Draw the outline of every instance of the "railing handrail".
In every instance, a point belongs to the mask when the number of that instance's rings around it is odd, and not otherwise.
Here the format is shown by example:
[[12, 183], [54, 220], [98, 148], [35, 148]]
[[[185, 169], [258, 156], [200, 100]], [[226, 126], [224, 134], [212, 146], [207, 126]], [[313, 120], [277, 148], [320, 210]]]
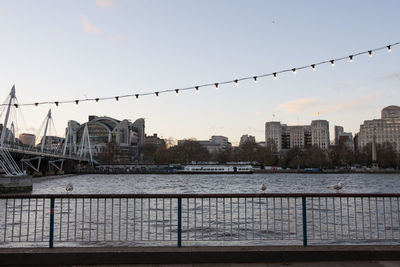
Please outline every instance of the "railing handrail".
[[11, 199], [16, 198], [18, 199], [23, 198], [40, 199], [44, 198], [48, 199], [53, 198], [84, 198], [88, 199], [93, 198], [165, 198], [266, 198], [264, 197], [273, 198], [285, 198], [318, 197], [363, 197], [367, 198], [382, 197], [400, 197], [400, 193], [216, 193], [198, 194], [194, 193], [184, 194], [146, 194], [141, 193], [137, 194], [1, 194], [0, 199]]

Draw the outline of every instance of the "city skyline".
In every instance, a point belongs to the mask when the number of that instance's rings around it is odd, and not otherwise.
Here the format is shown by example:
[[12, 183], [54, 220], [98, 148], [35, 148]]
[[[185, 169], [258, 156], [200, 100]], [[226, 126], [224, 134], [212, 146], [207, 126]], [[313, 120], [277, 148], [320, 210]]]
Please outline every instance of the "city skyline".
[[[313, 2], [283, 5], [272, 2], [257, 1], [248, 6], [235, 1], [224, 2], [180, 3], [112, 1], [84, 1], [79, 7], [67, 1], [53, 3], [48, 1], [30, 2], [3, 1], [0, 5], [0, 49], [5, 52], [0, 66], [2, 95], [4, 100], [14, 83], [20, 103], [53, 100], [68, 100], [160, 91], [216, 81], [230, 80], [259, 73], [267, 73], [383, 46], [399, 41], [393, 30], [399, 25], [395, 11], [400, 4], [394, 1], [381, 5], [371, 2], [358, 2], [333, 4]], [[280, 121], [290, 125], [304, 125], [318, 119], [329, 120], [331, 138], [334, 125], [342, 125], [347, 132], [357, 133], [363, 121], [379, 117], [381, 108], [398, 104], [392, 100], [399, 97], [400, 74], [399, 70], [400, 48], [394, 47], [391, 52], [379, 51], [371, 59], [367, 56], [359, 57], [352, 63], [345, 61], [337, 63], [333, 68], [328, 65], [317, 67], [317, 71], [304, 70], [294, 75], [290, 73], [280, 75], [277, 80], [269, 78], [259, 79], [257, 83], [245, 80], [237, 85], [221, 85], [218, 91], [212, 88], [204, 88], [197, 95], [194, 91], [161, 95], [158, 99], [154, 96], [116, 101], [60, 105], [52, 105], [22, 108], [28, 128], [38, 128], [51, 107], [58, 135], [63, 135], [68, 119], [84, 122], [89, 115], [106, 116], [134, 120], [142, 117], [146, 119], [146, 134], [158, 133], [159, 137], [181, 139], [189, 138], [206, 139], [213, 135], [226, 135], [234, 145], [238, 144], [241, 136], [245, 134], [255, 136], [257, 141], [263, 141], [265, 121]], [[349, 16], [338, 19], [336, 14], [347, 11]]]

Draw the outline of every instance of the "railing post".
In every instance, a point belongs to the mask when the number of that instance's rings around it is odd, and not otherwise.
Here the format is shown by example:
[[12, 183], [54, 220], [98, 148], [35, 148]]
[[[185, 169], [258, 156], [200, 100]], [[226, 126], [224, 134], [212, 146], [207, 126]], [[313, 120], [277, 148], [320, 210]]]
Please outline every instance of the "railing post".
[[179, 196], [178, 201], [178, 227], [177, 231], [178, 235], [177, 240], [177, 246], [180, 247], [182, 246], [182, 200]]
[[55, 200], [56, 199], [52, 198], [50, 200], [50, 225], [49, 242], [49, 248], [53, 248], [54, 234], [54, 212]]
[[306, 206], [306, 197], [303, 196], [302, 199], [302, 209], [303, 227], [303, 246], [307, 246], [307, 216], [306, 211], [307, 213]]

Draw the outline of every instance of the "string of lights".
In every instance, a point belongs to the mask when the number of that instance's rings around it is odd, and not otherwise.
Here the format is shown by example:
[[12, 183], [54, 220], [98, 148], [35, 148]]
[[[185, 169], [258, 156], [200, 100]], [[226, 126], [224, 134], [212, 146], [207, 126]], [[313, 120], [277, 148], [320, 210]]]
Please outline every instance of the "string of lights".
[[[49, 101], [29, 103], [17, 104], [12, 104], [17, 108], [20, 106], [30, 106], [49, 105], [49, 104], [58, 106], [62, 104], [67, 104], [74, 103], [77, 105], [83, 102], [91, 102], [95, 101], [97, 104], [99, 101], [110, 100], [114, 99], [117, 103], [121, 98], [128, 98], [133, 97], [137, 100], [143, 96], [154, 95], [159, 98], [160, 94], [174, 92], [178, 95], [180, 91], [195, 90], [197, 94], [201, 88], [208, 87], [214, 87], [217, 91], [221, 85], [230, 84], [234, 84], [237, 86], [241, 81], [252, 80], [256, 83], [259, 79], [269, 77], [278, 78], [278, 75], [289, 72], [295, 73], [296, 75], [297, 71], [306, 69], [310, 68], [314, 71], [316, 71], [316, 67], [325, 64], [331, 64], [331, 66], [334, 66], [336, 62], [347, 60], [353, 62], [356, 57], [364, 55], [372, 56], [374, 52], [382, 50], [386, 50], [390, 53], [394, 46], [400, 45], [400, 42], [396, 42], [385, 46], [341, 57], [323, 61], [303, 66], [286, 69], [264, 74], [245, 77], [239, 78], [232, 80], [204, 84], [188, 87], [164, 90], [142, 93], [128, 94], [115, 96], [105, 97], [90, 98], [80, 99], [61, 101]], [[10, 105], [6, 103], [4, 104], [0, 104], [0, 106], [6, 106]]]

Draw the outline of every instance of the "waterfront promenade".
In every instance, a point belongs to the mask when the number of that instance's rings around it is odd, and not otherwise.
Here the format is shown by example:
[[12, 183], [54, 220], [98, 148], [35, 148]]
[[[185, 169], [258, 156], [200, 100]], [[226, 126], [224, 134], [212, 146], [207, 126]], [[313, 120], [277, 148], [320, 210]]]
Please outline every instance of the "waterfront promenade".
[[61, 265], [68, 266], [83, 266], [87, 265], [110, 266], [123, 266], [129, 264], [139, 264], [139, 266], [164, 266], [168, 264], [172, 266], [278, 266], [286, 265], [301, 266], [400, 266], [400, 246], [312, 246], [308, 247], [286, 246], [244, 246], [242, 247], [191, 247], [175, 248], [171, 247], [131, 248], [112, 247], [102, 248], [39, 248], [23, 249], [19, 248], [9, 249], [0, 249], [0, 266], [57, 266]]

